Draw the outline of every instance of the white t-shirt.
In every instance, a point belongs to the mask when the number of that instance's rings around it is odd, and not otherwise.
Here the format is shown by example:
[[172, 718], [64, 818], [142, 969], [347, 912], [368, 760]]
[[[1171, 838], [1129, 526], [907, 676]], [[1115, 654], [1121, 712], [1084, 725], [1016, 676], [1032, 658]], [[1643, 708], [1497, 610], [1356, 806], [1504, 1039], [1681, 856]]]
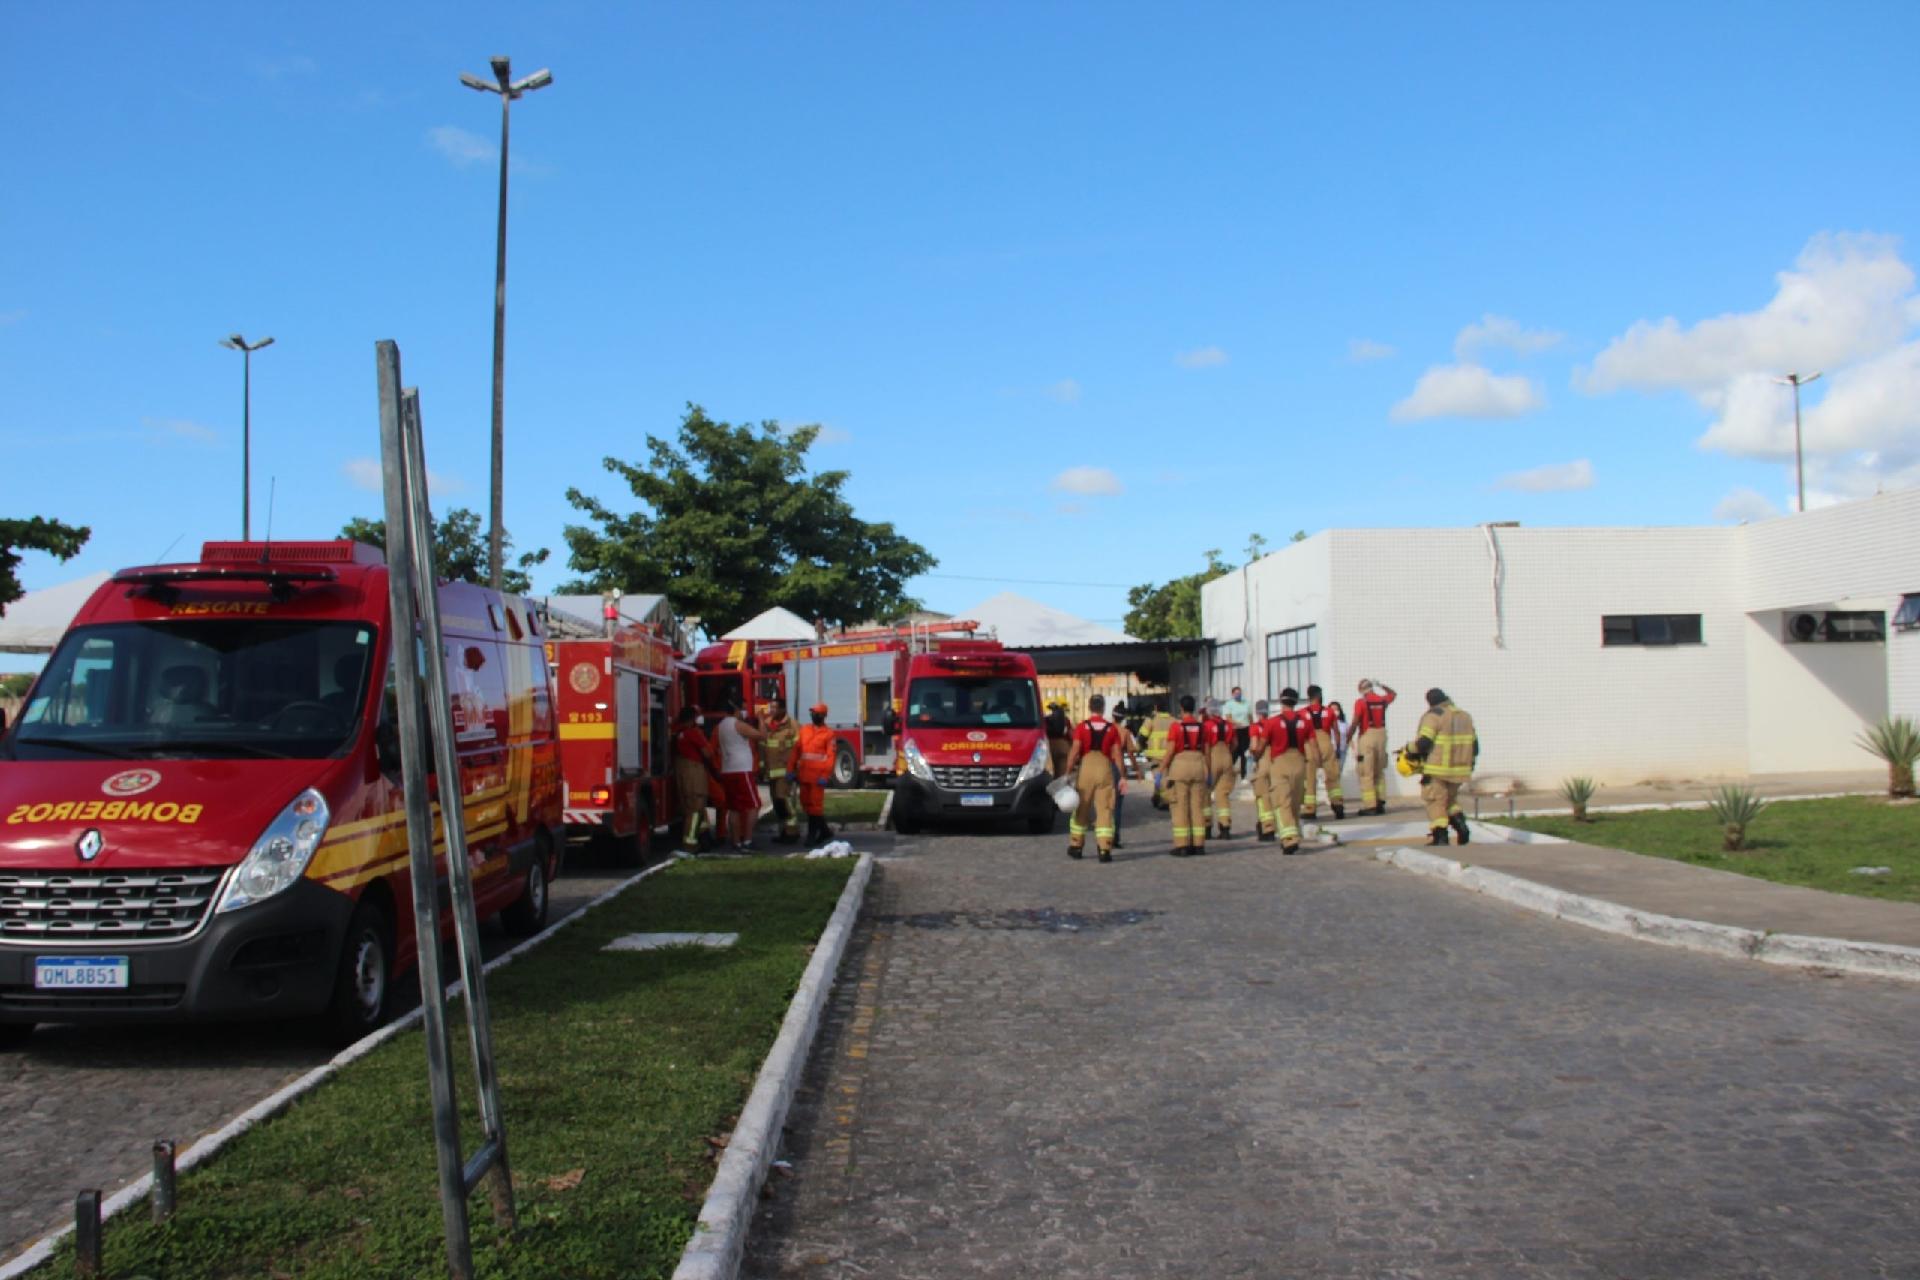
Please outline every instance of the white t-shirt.
[[715, 737], [719, 752], [722, 773], [751, 773], [753, 769], [753, 756], [751, 744], [739, 731], [737, 719], [730, 716], [722, 720], [715, 733]]

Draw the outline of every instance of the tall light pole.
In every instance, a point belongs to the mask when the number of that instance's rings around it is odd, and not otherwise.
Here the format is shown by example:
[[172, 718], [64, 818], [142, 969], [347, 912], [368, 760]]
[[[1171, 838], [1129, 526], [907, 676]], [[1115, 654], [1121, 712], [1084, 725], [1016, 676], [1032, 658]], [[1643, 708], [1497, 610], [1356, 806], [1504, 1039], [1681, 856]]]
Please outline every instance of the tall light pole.
[[552, 75], [544, 68], [516, 82], [511, 79], [510, 58], [501, 56], [489, 59], [496, 79], [493, 84], [465, 72], [460, 75], [461, 83], [474, 90], [499, 94], [502, 100], [494, 320], [489, 547], [489, 583], [494, 590], [502, 589], [503, 551], [502, 503], [503, 499], [504, 343], [510, 105], [517, 97], [552, 83]]
[[1797, 501], [1797, 510], [1801, 512], [1805, 510], [1800, 388], [1817, 380], [1823, 375], [1817, 371], [1808, 375], [1792, 373], [1773, 379], [1776, 383], [1793, 387]]
[[243, 354], [243, 462], [242, 505], [243, 530], [242, 541], [250, 541], [250, 358], [252, 353], [273, 344], [275, 339], [270, 336], [250, 345], [239, 333], [233, 333], [221, 341], [222, 346], [239, 351]]

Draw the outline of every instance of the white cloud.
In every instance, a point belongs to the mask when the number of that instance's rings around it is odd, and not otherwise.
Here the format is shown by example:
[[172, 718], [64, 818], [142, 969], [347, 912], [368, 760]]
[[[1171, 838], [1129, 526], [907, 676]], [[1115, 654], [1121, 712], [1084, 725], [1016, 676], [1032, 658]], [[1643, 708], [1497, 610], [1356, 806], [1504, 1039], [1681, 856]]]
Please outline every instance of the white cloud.
[[1511, 318], [1488, 313], [1479, 321], [1465, 326], [1456, 337], [1454, 349], [1457, 358], [1465, 362], [1477, 352], [1486, 349], [1505, 349], [1522, 356], [1533, 355], [1559, 344], [1565, 338], [1561, 332], [1527, 329]]
[[1494, 483], [1496, 489], [1541, 493], [1590, 489], [1594, 482], [1594, 472], [1590, 460], [1581, 459], [1572, 462], [1546, 465], [1503, 475]]
[[1108, 468], [1089, 466], [1077, 466], [1065, 469], [1053, 478], [1049, 485], [1050, 490], [1083, 495], [1118, 495], [1124, 492], [1124, 486], [1115, 473]]
[[1899, 343], [1920, 315], [1913, 297], [1914, 273], [1899, 257], [1896, 240], [1884, 235], [1821, 233], [1808, 242], [1791, 270], [1779, 272], [1775, 296], [1757, 311], [1725, 313], [1683, 329], [1675, 318], [1638, 321], [1606, 347], [1577, 381], [1587, 391], [1683, 389], [1709, 395], [1743, 375], [1832, 368], [1880, 354]]
[[1207, 346], [1175, 354], [1175, 361], [1179, 366], [1189, 369], [1200, 369], [1218, 367], [1227, 364], [1229, 360], [1228, 354], [1219, 346]]
[[809, 426], [816, 430], [815, 443], [819, 445], [837, 445], [852, 442], [853, 435], [849, 430], [821, 422], [800, 420], [802, 421], [780, 421], [779, 428], [784, 433], [789, 433]]
[[[380, 461], [373, 458], [355, 457], [342, 464], [341, 473], [356, 488], [375, 493], [383, 492], [383, 473]], [[435, 472], [430, 469], [428, 473], [429, 494], [457, 493], [464, 489], [464, 483], [456, 476]]]
[[158, 443], [164, 443], [181, 440], [205, 444], [218, 440], [218, 434], [214, 429], [189, 420], [171, 419], [142, 418], [142, 427], [150, 439]]
[[496, 162], [498, 154], [496, 143], [459, 127], [442, 125], [427, 130], [427, 142], [458, 167], [465, 167], [480, 162]]
[[1779, 508], [1767, 497], [1755, 490], [1745, 487], [1739, 487], [1729, 492], [1713, 509], [1713, 520], [1720, 522], [1734, 522], [1743, 523], [1771, 518], [1780, 514]]
[[1069, 404], [1076, 403], [1081, 399], [1082, 388], [1075, 378], [1065, 378], [1042, 389], [1042, 394], [1055, 401]]
[[1483, 366], [1467, 363], [1430, 367], [1420, 378], [1411, 394], [1393, 407], [1390, 416], [1396, 421], [1412, 421], [1438, 417], [1505, 418], [1521, 416], [1545, 405], [1544, 397], [1532, 380], [1520, 375], [1495, 375]]
[[1351, 339], [1348, 345], [1348, 359], [1355, 363], [1362, 363], [1389, 358], [1397, 354], [1397, 349], [1391, 345], [1364, 338]]

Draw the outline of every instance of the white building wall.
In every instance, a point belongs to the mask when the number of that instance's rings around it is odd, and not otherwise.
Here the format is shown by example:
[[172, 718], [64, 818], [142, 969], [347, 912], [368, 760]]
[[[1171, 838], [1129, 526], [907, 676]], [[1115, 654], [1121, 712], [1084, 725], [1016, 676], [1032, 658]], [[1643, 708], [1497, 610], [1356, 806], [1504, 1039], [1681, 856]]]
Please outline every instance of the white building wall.
[[[1203, 633], [1218, 644], [1248, 638], [1244, 690], [1248, 702], [1276, 698], [1279, 688], [1268, 688], [1265, 637], [1269, 632], [1315, 624], [1320, 652], [1321, 683], [1333, 688], [1324, 677], [1330, 638], [1329, 611], [1332, 597], [1331, 546], [1337, 534], [1324, 532], [1270, 554], [1247, 567], [1205, 585], [1202, 594]], [[1249, 605], [1254, 625], [1245, 626]]]
[[1890, 715], [1903, 715], [1920, 722], [1920, 630], [1891, 633], [1888, 642], [1888, 704]]

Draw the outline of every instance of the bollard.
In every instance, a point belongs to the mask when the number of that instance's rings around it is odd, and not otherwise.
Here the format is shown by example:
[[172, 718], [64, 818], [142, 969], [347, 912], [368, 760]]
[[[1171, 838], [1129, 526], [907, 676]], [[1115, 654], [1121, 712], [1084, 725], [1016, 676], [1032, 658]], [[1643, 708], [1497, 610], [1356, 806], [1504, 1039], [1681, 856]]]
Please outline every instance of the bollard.
[[80, 1191], [75, 1200], [75, 1274], [79, 1277], [98, 1277], [103, 1275], [102, 1250], [101, 1193], [97, 1188]]
[[162, 1139], [153, 1142], [153, 1182], [151, 1198], [152, 1216], [155, 1224], [163, 1224], [174, 1215], [176, 1198], [176, 1144], [171, 1140]]

